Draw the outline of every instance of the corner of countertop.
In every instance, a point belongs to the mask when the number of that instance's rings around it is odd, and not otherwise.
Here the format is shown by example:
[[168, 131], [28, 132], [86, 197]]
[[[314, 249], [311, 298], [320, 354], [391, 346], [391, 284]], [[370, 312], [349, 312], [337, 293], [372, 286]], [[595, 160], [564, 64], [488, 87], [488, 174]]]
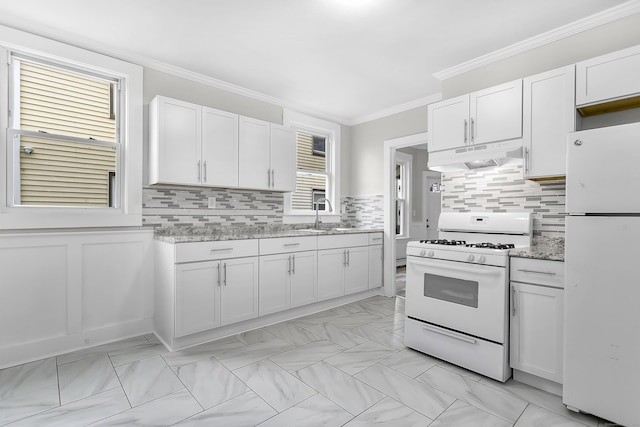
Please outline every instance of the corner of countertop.
[[565, 241], [564, 237], [558, 236], [551, 237], [547, 236], [538, 236], [533, 238], [531, 247], [514, 249], [509, 252], [509, 256], [516, 257], [529, 258], [564, 262], [564, 251]]

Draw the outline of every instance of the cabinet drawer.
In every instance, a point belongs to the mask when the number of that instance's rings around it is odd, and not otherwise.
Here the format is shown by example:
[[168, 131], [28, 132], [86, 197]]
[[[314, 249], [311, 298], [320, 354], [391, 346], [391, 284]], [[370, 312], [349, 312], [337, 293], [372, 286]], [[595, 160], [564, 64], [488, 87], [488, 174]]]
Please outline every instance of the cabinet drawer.
[[369, 233], [359, 233], [357, 234], [334, 235], [324, 236], [318, 236], [318, 249], [326, 249], [341, 248], [361, 246], [369, 246]]
[[383, 243], [383, 233], [381, 232], [378, 232], [374, 233], [369, 233], [368, 236], [369, 236], [368, 243], [370, 245], [379, 245]]
[[295, 237], [277, 238], [259, 239], [259, 249], [260, 255], [265, 255], [282, 253], [315, 250], [317, 249], [317, 236], [307, 236], [303, 237]]
[[176, 243], [176, 263], [223, 259], [251, 256], [258, 256], [258, 239], [252, 239], [250, 240], [232, 240], [222, 241], [200, 242]]
[[510, 263], [510, 280], [527, 283], [537, 284], [561, 288], [564, 288], [564, 263], [559, 261], [554, 261], [535, 259], [512, 257]]

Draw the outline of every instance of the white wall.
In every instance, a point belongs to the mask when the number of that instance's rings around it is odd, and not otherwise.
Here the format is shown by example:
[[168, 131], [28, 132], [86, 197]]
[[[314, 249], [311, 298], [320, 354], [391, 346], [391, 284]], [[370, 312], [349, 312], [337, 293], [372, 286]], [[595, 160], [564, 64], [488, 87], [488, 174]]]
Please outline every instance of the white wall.
[[2, 274], [0, 291], [0, 368], [14, 365], [86, 347], [152, 332], [153, 328], [153, 254], [151, 245], [154, 234], [150, 231], [35, 233], [0, 236], [0, 270]]

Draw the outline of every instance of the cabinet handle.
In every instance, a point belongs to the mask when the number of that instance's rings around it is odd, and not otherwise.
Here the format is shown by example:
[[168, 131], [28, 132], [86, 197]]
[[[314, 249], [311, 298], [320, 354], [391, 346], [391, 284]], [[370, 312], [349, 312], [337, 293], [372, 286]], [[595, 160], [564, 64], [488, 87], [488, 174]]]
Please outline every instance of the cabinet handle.
[[347, 255], [347, 266], [349, 266], [350, 262], [350, 250], [348, 250], [346, 251]]
[[474, 118], [471, 118], [470, 131], [471, 144], [472, 143], [474, 143], [475, 133], [475, 122]]
[[516, 271], [519, 271], [525, 273], [539, 274], [551, 276], [555, 276], [556, 274], [555, 272], [551, 272], [539, 271], [524, 269], [519, 269]]
[[466, 119], [464, 121], [464, 144], [466, 145], [468, 141], [468, 136], [467, 138], [468, 132], [468, 123]]
[[291, 275], [291, 262], [292, 258], [290, 255], [288, 258], [288, 274]]
[[285, 247], [299, 246], [302, 243], [289, 243], [287, 244], [282, 245]]
[[296, 266], [295, 255], [292, 255], [293, 265], [292, 272], [295, 276], [296, 273], [295, 272]]
[[201, 163], [199, 160], [197, 163], [197, 181], [200, 182], [201, 178]]
[[512, 316], [515, 316], [516, 314], [516, 291], [514, 286], [511, 286], [511, 300], [512, 312]]
[[223, 265], [223, 282], [224, 286], [227, 286], [227, 266], [226, 261]]
[[377, 241], [382, 240], [382, 237], [378, 237], [376, 238], [372, 238], [372, 241]]
[[267, 171], [268, 184], [268, 188], [271, 188], [271, 173], [269, 168]]
[[274, 169], [271, 169], [271, 182], [272, 188], [275, 188], [275, 173]]
[[221, 274], [220, 263], [218, 263], [217, 268], [217, 284], [219, 288], [221, 284]]
[[232, 248], [213, 248], [215, 249], [210, 249], [210, 252], [225, 251], [231, 251], [234, 249]]
[[343, 252], [343, 266], [347, 267], [347, 252], [345, 249]]
[[524, 147], [524, 162], [525, 176], [528, 176], [529, 168], [529, 151], [528, 147]]
[[204, 161], [203, 166], [203, 180], [206, 184], [207, 180], [207, 163], [208, 162]]

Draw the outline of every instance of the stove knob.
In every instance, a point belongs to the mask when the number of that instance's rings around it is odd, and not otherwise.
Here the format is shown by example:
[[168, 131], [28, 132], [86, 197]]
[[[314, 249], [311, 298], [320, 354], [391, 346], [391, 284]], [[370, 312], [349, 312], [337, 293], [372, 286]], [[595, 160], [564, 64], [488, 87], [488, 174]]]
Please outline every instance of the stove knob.
[[430, 250], [428, 254], [426, 255], [429, 257], [433, 257], [435, 254], [433, 250]]
[[422, 257], [424, 257], [426, 253], [426, 250], [424, 249], [422, 249], [419, 254]]
[[485, 263], [486, 259], [484, 255], [481, 255], [478, 260], [478, 263], [482, 263], [481, 264]]
[[470, 262], [474, 261], [475, 258], [473, 254], [469, 254], [469, 256], [467, 258], [468, 261]]

